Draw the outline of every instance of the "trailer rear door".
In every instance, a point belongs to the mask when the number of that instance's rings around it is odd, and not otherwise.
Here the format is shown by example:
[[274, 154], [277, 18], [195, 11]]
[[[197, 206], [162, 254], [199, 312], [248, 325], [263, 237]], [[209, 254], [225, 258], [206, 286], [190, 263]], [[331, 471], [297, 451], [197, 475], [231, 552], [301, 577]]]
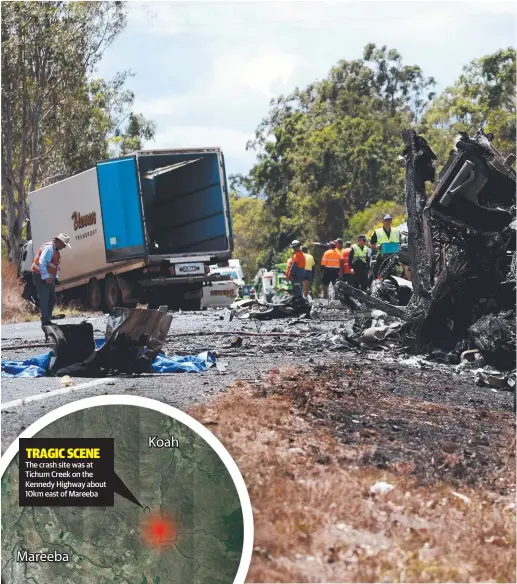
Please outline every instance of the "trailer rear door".
[[97, 164], [97, 176], [103, 223], [106, 254], [106, 261], [111, 262], [139, 258], [146, 256], [146, 245], [136, 156], [104, 161]]
[[138, 151], [138, 165], [144, 209], [146, 233], [149, 241], [148, 248], [150, 256], [174, 257], [189, 256], [231, 257], [232, 239], [230, 213], [223, 159], [219, 148], [200, 148], [183, 150]]

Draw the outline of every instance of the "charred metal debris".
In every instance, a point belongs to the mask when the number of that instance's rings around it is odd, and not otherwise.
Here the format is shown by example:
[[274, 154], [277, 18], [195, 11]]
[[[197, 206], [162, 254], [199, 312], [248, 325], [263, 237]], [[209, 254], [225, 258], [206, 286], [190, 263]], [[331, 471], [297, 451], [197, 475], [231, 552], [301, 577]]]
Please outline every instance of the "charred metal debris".
[[466, 358], [507, 371], [515, 369], [515, 348], [516, 190], [515, 156], [503, 157], [491, 143], [493, 136], [479, 131], [473, 138], [464, 133], [459, 135], [447, 162], [441, 171], [434, 191], [429, 198], [426, 194], [426, 183], [435, 180], [435, 155], [424, 138], [407, 129], [403, 134], [406, 171], [405, 191], [409, 240], [391, 260], [408, 266], [411, 282], [390, 275], [373, 285], [371, 297], [340, 282], [336, 288], [341, 296], [352, 296], [367, 306], [378, 309], [402, 321], [401, 339], [412, 353], [427, 352], [442, 362], [457, 363]]
[[61, 326], [53, 324], [44, 327], [45, 336], [54, 344], [53, 352], [55, 357], [50, 370], [51, 374], [61, 377], [68, 375], [74, 377], [98, 377], [121, 373], [130, 374], [150, 372], [154, 360], [161, 350], [168, 333], [173, 318], [165, 308], [161, 310], [116, 308], [109, 315], [105, 334], [101, 347], [97, 349], [93, 327], [90, 323], [85, 323]]
[[[425, 139], [410, 129], [403, 132], [405, 147], [403, 154], [406, 168], [405, 192], [408, 236], [403, 238], [399, 251], [391, 256], [381, 268], [379, 280], [375, 281], [369, 294], [340, 281], [333, 287], [334, 298], [331, 302], [289, 297], [272, 302], [245, 300], [235, 302], [229, 319], [249, 320], [258, 332], [243, 331], [242, 335], [294, 337], [284, 344], [290, 350], [305, 352], [333, 352], [337, 348], [358, 352], [371, 349], [413, 354], [405, 361], [418, 366], [424, 355], [441, 363], [456, 365], [472, 374], [479, 384], [504, 389], [515, 389], [516, 343], [515, 318], [516, 256], [516, 188], [515, 157], [504, 158], [491, 144], [492, 136], [479, 131], [475, 136], [459, 135], [430, 197], [426, 192], [426, 183], [435, 182], [435, 156]], [[81, 339], [76, 342], [66, 338], [71, 332], [64, 326], [49, 332], [59, 348], [53, 374], [90, 376], [147, 371], [166, 338], [172, 316], [160, 311], [117, 309], [110, 317], [104, 346], [96, 350], [91, 329], [74, 329]], [[288, 328], [278, 327], [262, 333], [263, 320], [286, 319]], [[281, 340], [273, 344], [261, 343], [261, 352], [277, 352], [282, 346]], [[243, 340], [236, 331], [236, 339], [229, 347], [234, 350], [241, 348]], [[318, 322], [335, 321], [339, 325], [319, 326]], [[306, 325], [306, 330], [294, 333], [293, 327]], [[234, 333], [212, 331], [206, 334], [223, 335]]]

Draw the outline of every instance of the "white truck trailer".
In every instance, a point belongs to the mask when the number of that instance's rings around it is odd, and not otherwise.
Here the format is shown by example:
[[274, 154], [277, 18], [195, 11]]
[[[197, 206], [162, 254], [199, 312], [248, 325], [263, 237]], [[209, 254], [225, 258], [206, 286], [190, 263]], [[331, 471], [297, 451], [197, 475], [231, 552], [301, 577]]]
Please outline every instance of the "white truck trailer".
[[61, 232], [69, 234], [71, 247], [62, 252], [57, 291], [67, 297], [83, 297], [90, 308], [110, 310], [116, 306], [135, 306], [138, 302], [155, 306], [166, 303], [170, 308], [199, 309], [203, 292], [203, 284], [226, 279], [218, 274], [209, 275], [211, 264], [228, 262], [234, 247], [224, 159], [218, 147], [186, 150], [159, 150], [139, 151], [129, 156], [100, 162], [92, 169], [28, 194], [31, 240], [23, 244], [19, 275], [26, 281], [31, 281], [33, 254], [42, 244]]

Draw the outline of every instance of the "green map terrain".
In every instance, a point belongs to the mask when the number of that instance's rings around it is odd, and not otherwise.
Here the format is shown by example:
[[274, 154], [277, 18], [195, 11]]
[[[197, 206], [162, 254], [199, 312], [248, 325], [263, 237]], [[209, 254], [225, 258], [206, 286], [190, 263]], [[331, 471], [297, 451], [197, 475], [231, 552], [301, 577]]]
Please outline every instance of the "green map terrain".
[[[191, 429], [177, 421], [156, 411], [125, 405], [95, 407], [75, 413], [48, 425], [37, 437], [60, 438], [68, 437], [89, 438], [113, 437], [115, 446], [115, 471], [144, 507], [150, 507], [144, 510], [115, 493], [115, 507], [18, 507], [18, 456], [14, 459], [2, 478], [2, 581], [8, 584], [211, 584], [233, 583], [240, 562], [243, 543], [243, 518], [239, 498], [231, 476], [215, 451]], [[142, 523], [150, 511], [153, 515], [173, 517], [178, 529], [175, 539], [163, 547], [151, 547], [142, 537]], [[25, 563], [16, 561], [18, 550], [69, 553], [69, 563]], [[179, 441], [179, 448], [148, 448], [148, 436], [166, 437], [171, 435]]]

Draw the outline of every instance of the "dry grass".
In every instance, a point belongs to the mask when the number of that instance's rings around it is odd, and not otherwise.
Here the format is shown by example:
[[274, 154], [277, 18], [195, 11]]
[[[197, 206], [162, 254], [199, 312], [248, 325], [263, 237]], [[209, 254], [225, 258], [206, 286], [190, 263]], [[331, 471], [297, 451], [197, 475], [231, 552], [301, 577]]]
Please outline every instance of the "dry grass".
[[[1, 272], [2, 283], [1, 288], [2, 294], [1, 298], [2, 320], [3, 324], [18, 322], [38, 321], [40, 317], [39, 311], [35, 310], [33, 306], [22, 298], [21, 294], [23, 287], [18, 278], [16, 268], [2, 257]], [[56, 306], [55, 313], [61, 313], [66, 315], [67, 317], [78, 316], [85, 312], [70, 307]]]
[[[458, 488], [444, 481], [423, 486], [412, 474], [413, 465], [400, 464], [388, 471], [364, 463], [362, 449], [337, 440], [298, 404], [288, 389], [300, 381], [299, 371], [271, 371], [267, 381], [259, 385], [238, 382], [212, 404], [197, 406], [191, 413], [219, 437], [237, 462], [248, 487], [254, 511], [255, 529], [254, 555], [248, 577], [251, 582], [515, 582], [515, 479], [512, 469], [515, 463], [515, 444], [508, 443], [508, 467], [501, 479], [502, 490], [484, 487]], [[370, 486], [377, 481], [385, 481], [396, 487], [387, 496], [371, 495]]]

